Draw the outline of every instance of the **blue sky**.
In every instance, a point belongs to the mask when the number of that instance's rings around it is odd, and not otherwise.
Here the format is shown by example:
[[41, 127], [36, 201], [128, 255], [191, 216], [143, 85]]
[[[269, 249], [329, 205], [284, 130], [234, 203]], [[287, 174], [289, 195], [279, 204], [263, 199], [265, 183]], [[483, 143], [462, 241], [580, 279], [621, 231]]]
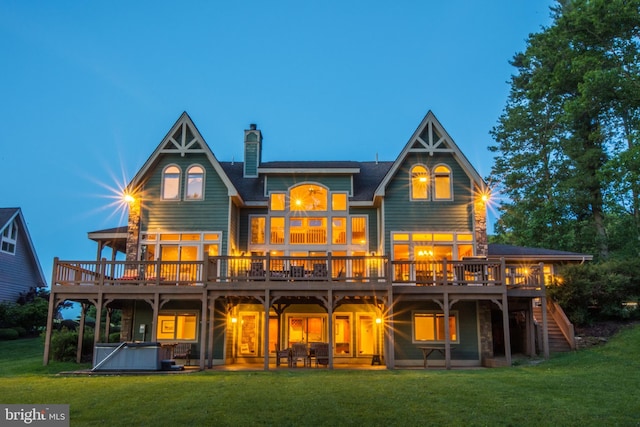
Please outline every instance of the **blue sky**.
[[524, 50], [527, 36], [550, 24], [550, 0], [537, 0], [370, 1], [165, 1], [53, 2], [0, 0], [0, 120], [1, 206], [22, 208], [47, 281], [51, 278], [52, 259], [94, 260], [97, 246], [87, 238], [87, 232], [126, 224], [112, 204], [112, 190], [123, 185], [137, 172], [182, 112], [187, 110], [219, 161], [242, 160], [242, 131], [255, 122], [264, 134], [263, 160], [376, 160], [394, 160], [427, 112], [431, 109], [482, 176], [488, 175], [492, 162], [490, 129], [495, 125], [509, 94], [508, 80], [515, 70], [508, 63], [516, 52]]

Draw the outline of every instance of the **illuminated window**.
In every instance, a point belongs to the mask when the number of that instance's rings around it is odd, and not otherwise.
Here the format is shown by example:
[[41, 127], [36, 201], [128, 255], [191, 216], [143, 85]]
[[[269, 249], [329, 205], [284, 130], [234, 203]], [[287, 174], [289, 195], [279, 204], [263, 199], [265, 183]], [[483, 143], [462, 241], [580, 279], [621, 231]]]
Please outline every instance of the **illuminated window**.
[[327, 190], [324, 188], [317, 185], [305, 184], [292, 188], [290, 191], [290, 210], [295, 211], [327, 211]]
[[411, 200], [425, 200], [429, 198], [428, 189], [428, 172], [425, 167], [420, 165], [415, 165], [411, 170]]
[[11, 254], [15, 254], [16, 249], [17, 237], [17, 225], [15, 221], [12, 221], [4, 230], [2, 234], [0, 249], [3, 252]]
[[448, 167], [443, 165], [440, 165], [435, 168], [434, 173], [434, 200], [452, 200], [451, 175], [451, 171]]
[[188, 169], [187, 174], [187, 185], [186, 198], [189, 200], [199, 200], [203, 199], [204, 177], [204, 171], [202, 167], [198, 166], [193, 166]]
[[334, 217], [332, 220], [332, 244], [338, 244], [342, 245], [346, 244], [346, 217]]
[[273, 211], [284, 211], [285, 209], [285, 201], [286, 199], [285, 194], [281, 193], [274, 193], [270, 195], [270, 209]]
[[285, 221], [284, 217], [271, 217], [270, 220], [270, 244], [284, 244], [285, 226]]
[[162, 187], [162, 199], [167, 200], [179, 200], [180, 196], [180, 169], [176, 166], [169, 166], [164, 170], [163, 174]]
[[351, 217], [351, 244], [364, 245], [367, 241], [367, 224], [366, 217]]
[[332, 210], [337, 211], [346, 211], [347, 209], [347, 196], [348, 195], [339, 193], [340, 194], [332, 194]]
[[251, 236], [250, 240], [251, 244], [265, 244], [265, 229], [266, 217], [251, 217]]
[[[444, 313], [426, 312], [413, 313], [413, 342], [441, 342], [445, 341], [445, 320]], [[457, 324], [457, 312], [449, 315], [449, 341], [454, 342], [458, 341]]]
[[194, 313], [162, 313], [158, 315], [158, 321], [157, 338], [160, 342], [162, 340], [183, 341], [195, 341], [197, 334], [197, 315]]

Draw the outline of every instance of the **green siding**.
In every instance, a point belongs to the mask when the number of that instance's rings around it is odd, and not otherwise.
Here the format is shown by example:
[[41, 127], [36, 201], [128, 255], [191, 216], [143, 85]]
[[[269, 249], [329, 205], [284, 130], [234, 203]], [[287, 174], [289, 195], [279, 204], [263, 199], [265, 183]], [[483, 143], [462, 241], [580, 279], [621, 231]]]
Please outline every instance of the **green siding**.
[[[244, 171], [245, 176], [257, 176], [258, 174], [257, 170], [258, 166], [258, 143], [245, 143], [245, 151], [244, 155], [245, 159], [244, 166], [245, 170]], [[252, 136], [255, 138], [255, 135]], [[251, 136], [252, 134], [248, 135]]]
[[[230, 201], [227, 188], [205, 155], [188, 153], [183, 157], [176, 155], [165, 155], [161, 157], [144, 185], [144, 194], [141, 218], [141, 230], [180, 231], [223, 231], [223, 244], [220, 249], [223, 254], [226, 250], [226, 233], [228, 226], [229, 205]], [[161, 201], [162, 173], [163, 169], [170, 164], [175, 164], [179, 166], [182, 172], [181, 187], [181, 199], [184, 199], [185, 185], [185, 174], [188, 167], [194, 164], [199, 164], [205, 168], [205, 183], [204, 200], [198, 201]]]
[[378, 251], [379, 240], [378, 229], [378, 220], [377, 209], [373, 208], [350, 208], [349, 215], [366, 215], [368, 218], [368, 236], [369, 246], [368, 251]]
[[321, 184], [327, 187], [331, 191], [345, 191], [351, 194], [352, 190], [352, 186], [351, 175], [330, 176], [310, 174], [297, 174], [294, 176], [268, 176], [266, 181], [267, 183], [267, 192], [278, 191], [278, 192], [285, 191], [296, 184], [307, 182], [312, 182]]
[[[413, 311], [431, 311], [442, 312], [441, 308], [431, 300], [422, 302], [396, 302], [394, 309], [394, 325], [396, 329], [394, 334], [395, 344], [395, 360], [423, 359], [422, 351], [418, 348], [422, 344], [412, 343], [413, 331], [412, 327], [413, 323], [412, 315]], [[457, 312], [459, 325], [459, 342], [452, 351], [452, 359], [463, 360], [477, 360], [479, 356], [479, 344], [477, 314], [477, 305], [475, 301], [463, 301], [455, 304], [450, 312]], [[444, 358], [439, 354], [433, 354], [429, 359]]]
[[[452, 155], [435, 153], [433, 157], [425, 153], [410, 153], [387, 186], [384, 200], [385, 228], [385, 252], [390, 254], [390, 233], [394, 231], [446, 231], [469, 232], [473, 229], [471, 180]], [[412, 166], [419, 163], [426, 165], [431, 172], [436, 164], [445, 164], [451, 168], [452, 173], [453, 201], [410, 201], [410, 170]]]

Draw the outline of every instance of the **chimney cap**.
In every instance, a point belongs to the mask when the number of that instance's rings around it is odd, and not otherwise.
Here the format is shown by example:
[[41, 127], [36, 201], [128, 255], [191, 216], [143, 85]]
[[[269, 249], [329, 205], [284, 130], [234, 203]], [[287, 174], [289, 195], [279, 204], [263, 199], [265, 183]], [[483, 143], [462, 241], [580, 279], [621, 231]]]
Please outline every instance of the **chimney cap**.
[[251, 130], [255, 130], [257, 129], [257, 125], [254, 123], [253, 123], [249, 125], [250, 129]]

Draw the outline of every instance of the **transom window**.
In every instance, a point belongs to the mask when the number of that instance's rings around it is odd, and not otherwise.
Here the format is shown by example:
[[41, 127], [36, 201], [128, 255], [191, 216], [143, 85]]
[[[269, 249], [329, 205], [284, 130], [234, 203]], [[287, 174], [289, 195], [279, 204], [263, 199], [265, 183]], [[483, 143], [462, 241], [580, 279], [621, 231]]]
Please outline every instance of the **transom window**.
[[[446, 341], [445, 328], [445, 317], [443, 312], [413, 312], [413, 343], [440, 342]], [[457, 311], [449, 314], [449, 342], [458, 342], [458, 330]]]
[[14, 219], [5, 229], [2, 234], [2, 238], [0, 247], [0, 251], [11, 254], [15, 254], [16, 249], [17, 237], [17, 225]]

